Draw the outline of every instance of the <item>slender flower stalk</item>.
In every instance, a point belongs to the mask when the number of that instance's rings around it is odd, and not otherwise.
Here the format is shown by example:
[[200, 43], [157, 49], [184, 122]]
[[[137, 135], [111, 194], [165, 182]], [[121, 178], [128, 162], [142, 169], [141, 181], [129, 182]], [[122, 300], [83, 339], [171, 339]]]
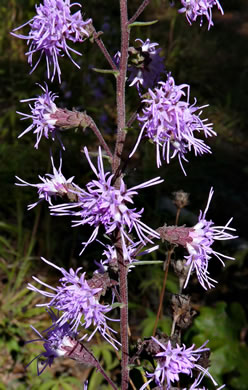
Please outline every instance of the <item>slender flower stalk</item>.
[[[60, 83], [61, 81], [61, 70], [59, 64], [59, 58], [66, 54], [76, 67], [81, 68], [73, 59], [71, 53], [83, 55], [68, 45], [67, 41], [76, 42], [81, 42], [89, 36], [86, 27], [91, 21], [91, 19], [84, 21], [81, 12], [78, 11], [73, 14], [71, 12], [71, 8], [76, 5], [80, 7], [82, 6], [78, 3], [71, 4], [69, 0], [43, 0], [43, 4], [36, 5], [36, 15], [30, 20], [21, 26], [15, 29], [12, 35], [19, 38], [27, 40], [27, 44], [29, 45], [29, 50], [26, 54], [28, 57], [28, 62], [32, 69], [31, 73], [35, 70], [40, 62], [42, 57], [45, 56], [47, 68], [47, 77], [53, 81], [56, 74], [56, 72]], [[16, 32], [27, 25], [31, 27], [28, 35], [17, 34]], [[33, 55], [38, 52], [39, 54], [38, 60], [33, 67]]]

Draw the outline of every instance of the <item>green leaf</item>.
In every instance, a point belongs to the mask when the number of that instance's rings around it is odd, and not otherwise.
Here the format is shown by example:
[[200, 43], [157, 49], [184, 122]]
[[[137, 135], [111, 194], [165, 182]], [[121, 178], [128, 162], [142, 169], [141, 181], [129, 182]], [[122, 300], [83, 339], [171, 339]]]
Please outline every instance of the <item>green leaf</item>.
[[155, 260], [146, 260], [144, 261], [140, 261], [134, 262], [131, 264], [130, 265], [130, 266], [135, 265], [135, 266], [144, 265], [158, 264], [162, 264], [165, 262], [161, 260], [162, 261], [158, 260], [157, 261]]
[[90, 378], [89, 385], [88, 389], [90, 390], [94, 390], [99, 389], [104, 379], [102, 375], [99, 372], [95, 371], [94, 370]]
[[106, 69], [92, 68], [92, 70], [99, 73], [108, 74], [113, 74], [115, 77], [119, 75], [119, 71], [118, 70]]
[[111, 305], [112, 310], [113, 309], [118, 308], [122, 308], [126, 305], [125, 304], [117, 302]]
[[142, 26], [146, 27], [157, 23], [159, 21], [157, 20], [152, 20], [154, 21], [144, 22], [139, 21], [141, 22], [139, 22], [137, 21], [128, 25], [129, 28], [136, 27], [142, 27]]
[[[156, 314], [150, 310], [146, 310], [147, 316], [147, 318], [141, 322], [140, 327], [142, 331], [142, 337], [149, 337], [152, 335], [154, 326], [156, 319]], [[171, 330], [172, 321], [170, 317], [164, 317], [158, 321], [158, 328], [160, 328], [162, 332], [167, 333], [165, 334], [170, 334]]]

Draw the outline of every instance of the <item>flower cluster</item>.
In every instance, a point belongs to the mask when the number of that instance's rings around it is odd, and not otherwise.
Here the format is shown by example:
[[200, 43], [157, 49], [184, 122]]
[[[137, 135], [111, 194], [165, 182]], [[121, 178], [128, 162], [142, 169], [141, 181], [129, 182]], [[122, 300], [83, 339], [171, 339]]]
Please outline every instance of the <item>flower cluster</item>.
[[145, 389], [149, 384], [151, 382], [154, 380], [157, 386], [162, 387], [166, 382], [167, 386], [167, 390], [171, 388], [171, 384], [179, 380], [179, 375], [184, 374], [189, 375], [191, 378], [193, 374], [193, 370], [197, 370], [208, 376], [216, 386], [217, 384], [207, 370], [197, 363], [202, 353], [209, 350], [209, 348], [204, 348], [208, 341], [204, 343], [201, 347], [195, 349], [195, 344], [188, 348], [184, 344], [180, 346], [173, 347], [170, 341], [165, 344], [163, 344], [158, 340], [152, 336], [152, 340], [159, 346], [161, 351], [154, 356], [157, 361], [157, 365], [155, 371], [152, 373], [147, 373], [147, 377], [150, 378], [140, 389], [141, 390]]
[[[165, 74], [164, 58], [159, 55], [161, 49], [156, 49], [159, 43], [152, 42], [148, 39], [144, 42], [140, 39], [136, 39], [139, 45], [137, 48], [129, 47], [129, 59], [128, 70], [129, 74], [128, 81], [132, 82], [128, 86], [136, 86], [137, 90], [141, 93], [143, 89], [153, 88], [158, 81], [160, 80], [161, 74]], [[121, 57], [121, 53], [118, 51], [113, 58], [116, 65], [119, 67]]]
[[147, 137], [155, 143], [156, 147], [156, 159], [158, 168], [162, 165], [161, 158], [162, 151], [162, 159], [169, 163], [171, 159], [177, 156], [184, 174], [186, 174], [182, 164], [182, 160], [187, 161], [185, 154], [193, 149], [195, 155], [201, 155], [204, 153], [211, 153], [210, 147], [205, 144], [203, 140], [196, 138], [196, 135], [202, 134], [206, 137], [216, 135], [212, 128], [212, 124], [206, 123], [207, 119], [200, 119], [202, 109], [207, 106], [196, 107], [196, 98], [194, 104], [190, 105], [189, 100], [189, 85], [185, 84], [177, 86], [174, 81], [173, 77], [169, 76], [167, 82], [159, 82], [159, 86], [153, 90], [149, 89], [149, 97], [142, 101], [145, 105], [142, 114], [137, 116], [141, 129], [138, 139], [130, 157], [134, 154], [143, 136]]
[[183, 7], [177, 12], [181, 13], [185, 13], [188, 21], [190, 25], [197, 20], [198, 16], [200, 17], [200, 26], [202, 26], [203, 22], [203, 16], [207, 17], [208, 23], [208, 31], [214, 24], [212, 18], [212, 7], [217, 6], [223, 16], [224, 12], [218, 0], [181, 0]]
[[[91, 19], [84, 21], [81, 12], [78, 11], [73, 14], [71, 13], [71, 9], [74, 5], [81, 6], [78, 3], [70, 4], [70, 0], [44, 0], [43, 3], [36, 6], [36, 15], [30, 20], [21, 26], [15, 29], [12, 35], [22, 39], [26, 39], [29, 46], [29, 51], [27, 52], [29, 65], [34, 67], [31, 72], [34, 72], [44, 54], [46, 58], [47, 70], [47, 76], [52, 82], [57, 72], [59, 82], [61, 82], [61, 72], [58, 58], [63, 56], [65, 52], [72, 62], [80, 69], [79, 65], [72, 58], [71, 53], [75, 53], [81, 56], [81, 53], [72, 48], [68, 45], [67, 41], [76, 42], [81, 42], [88, 37], [88, 33], [85, 28], [91, 21]], [[14, 33], [26, 25], [30, 25], [30, 31], [27, 36]], [[33, 55], [37, 52], [41, 53], [35, 65], [33, 66]], [[50, 68], [53, 68], [52, 75]]]
[[194, 344], [188, 348], [183, 344], [181, 347], [177, 344], [174, 348], [169, 340], [165, 345], [154, 337], [152, 337], [153, 342], [159, 347], [161, 352], [156, 353], [154, 357], [157, 361], [157, 365], [155, 371], [152, 373], [147, 373], [147, 377], [150, 378], [139, 390], [143, 390], [154, 380], [157, 386], [160, 388], [165, 384], [167, 385], [166, 389], [170, 389], [172, 383], [180, 381], [179, 375], [182, 374], [189, 375], [191, 378], [194, 370], [200, 371], [200, 374], [196, 380], [190, 388], [193, 390], [199, 385], [204, 376], [208, 376], [212, 381], [215, 386], [218, 386], [214, 379], [207, 370], [197, 363], [203, 353], [210, 350], [204, 346], [209, 342], [207, 341], [200, 347], [196, 349]]
[[58, 170], [55, 168], [54, 163], [52, 156], [51, 157], [52, 166], [53, 170], [53, 174], [46, 174], [45, 177], [39, 176], [39, 177], [42, 182], [37, 184], [31, 184], [23, 180], [17, 176], [15, 177], [21, 182], [15, 184], [18, 186], [26, 186], [37, 187], [38, 191], [39, 200], [36, 202], [28, 206], [28, 211], [34, 207], [42, 201], [45, 200], [52, 206], [52, 198], [57, 196], [62, 197], [67, 196], [72, 199], [75, 195], [71, 192], [74, 186], [73, 182], [74, 176], [66, 180], [61, 171], [62, 165], [62, 158], [60, 158], [60, 165]]
[[[37, 359], [37, 371], [38, 375], [42, 374], [46, 367], [51, 365], [56, 357], [65, 356], [67, 351], [63, 347], [73, 347], [73, 340], [77, 337], [77, 332], [71, 330], [68, 323], [64, 323], [62, 326], [57, 324], [58, 318], [50, 308], [48, 311], [52, 321], [52, 324], [49, 328], [42, 332], [43, 335], [36, 330], [32, 325], [32, 328], [39, 337], [39, 338], [34, 340], [30, 340], [29, 343], [36, 341], [42, 341], [45, 351], [40, 354], [33, 359], [28, 365], [30, 365], [33, 361]], [[42, 366], [41, 370], [39, 366], [40, 362]], [[39, 359], [42, 358], [42, 360]]]
[[136, 86], [139, 92], [142, 86], [144, 89], [153, 88], [155, 84], [160, 80], [161, 74], [165, 73], [165, 69], [163, 61], [164, 60], [159, 54], [162, 49], [156, 49], [156, 46], [158, 46], [158, 43], [151, 43], [149, 39], [144, 42], [140, 39], [136, 39], [139, 43], [139, 47], [135, 49], [133, 48], [132, 52], [134, 59], [129, 62], [134, 63], [128, 67], [128, 71], [130, 72], [128, 80], [131, 82], [129, 86]]
[[223, 259], [235, 260], [234, 258], [220, 253], [212, 249], [212, 245], [214, 241], [223, 240], [228, 240], [236, 238], [238, 237], [233, 235], [229, 232], [237, 230], [229, 226], [233, 218], [228, 221], [225, 226], [215, 226], [212, 220], [206, 220], [206, 214], [209, 208], [210, 203], [214, 193], [213, 189], [211, 187], [206, 207], [204, 212], [200, 211], [198, 222], [192, 229], [189, 229], [188, 238], [186, 245], [189, 255], [184, 257], [187, 261], [186, 264], [189, 268], [188, 274], [185, 283], [184, 287], [187, 286], [191, 273], [195, 270], [198, 280], [204, 289], [215, 287], [213, 283], [218, 283], [209, 276], [208, 265], [212, 255], [213, 255], [225, 266]]
[[38, 149], [39, 143], [43, 136], [48, 139], [51, 135], [53, 141], [58, 133], [56, 126], [56, 119], [52, 117], [52, 114], [55, 114], [58, 109], [54, 101], [58, 97], [56, 94], [49, 92], [47, 85], [45, 83], [45, 88], [39, 84], [44, 93], [36, 98], [32, 98], [23, 100], [20, 102], [34, 102], [34, 105], [29, 104], [31, 115], [19, 112], [16, 112], [24, 117], [20, 120], [32, 119], [32, 124], [19, 135], [18, 138], [31, 131], [36, 135], [36, 139], [35, 148]]
[[[99, 147], [98, 164], [98, 171], [91, 161], [87, 148], [85, 146], [84, 151], [88, 161], [97, 179], [89, 182], [86, 186], [86, 190], [77, 187], [76, 193], [79, 200], [72, 204], [64, 204], [51, 207], [52, 215], [71, 215], [81, 218], [73, 222], [75, 226], [88, 224], [95, 227], [94, 231], [87, 242], [85, 242], [84, 250], [87, 245], [96, 239], [100, 226], [104, 226], [106, 234], [110, 235], [118, 228], [121, 234], [124, 260], [130, 259], [130, 254], [128, 250], [126, 241], [134, 245], [134, 243], [128, 234], [134, 229], [139, 239], [143, 243], [152, 242], [149, 237], [159, 238], [159, 234], [155, 231], [146, 225], [140, 219], [144, 209], [138, 211], [134, 208], [129, 208], [128, 205], [133, 203], [132, 197], [138, 193], [137, 190], [159, 184], [164, 181], [158, 177], [128, 189], [127, 189], [123, 179], [120, 179], [120, 189], [117, 188], [111, 183], [114, 175], [109, 172], [105, 173], [104, 170], [101, 149]], [[80, 209], [75, 211], [74, 208]]]
[[[103, 273], [107, 272], [109, 267], [113, 269], [118, 269], [117, 254], [116, 248], [112, 245], [103, 245], [107, 248], [103, 251], [103, 255], [105, 258], [105, 260], [100, 260], [100, 262], [95, 261], [95, 265], [96, 264], [98, 268], [95, 272], [96, 273]], [[131, 269], [140, 261], [136, 259], [137, 256], [141, 256], [152, 252], [158, 249], [159, 247], [160, 246], [156, 245], [141, 252], [139, 252], [138, 246], [140, 245], [140, 241], [134, 243], [127, 246], [128, 258], [127, 256], [126, 263], [129, 267], [129, 271], [131, 271]]]
[[[41, 290], [29, 283], [28, 288], [33, 291], [51, 299], [46, 303], [36, 305], [41, 307], [53, 308], [64, 314], [56, 320], [56, 325], [62, 328], [65, 324], [69, 324], [70, 330], [77, 333], [80, 326], [87, 329], [91, 326], [96, 327], [89, 337], [88, 335], [87, 341], [91, 340], [97, 331], [112, 345], [116, 348], [116, 344], [120, 343], [112, 337], [110, 333], [117, 333], [107, 325], [107, 319], [110, 319], [105, 315], [112, 309], [110, 305], [104, 305], [100, 304], [97, 297], [102, 288], [91, 288], [85, 278], [85, 272], [80, 275], [78, 275], [82, 268], [82, 266], [75, 271], [71, 268], [68, 273], [64, 268], [60, 268], [42, 257], [43, 261], [60, 271], [63, 276], [60, 280], [60, 285], [56, 287], [50, 286], [35, 277], [32, 278], [45, 287], [51, 289], [51, 292]], [[86, 338], [87, 334], [80, 339]]]

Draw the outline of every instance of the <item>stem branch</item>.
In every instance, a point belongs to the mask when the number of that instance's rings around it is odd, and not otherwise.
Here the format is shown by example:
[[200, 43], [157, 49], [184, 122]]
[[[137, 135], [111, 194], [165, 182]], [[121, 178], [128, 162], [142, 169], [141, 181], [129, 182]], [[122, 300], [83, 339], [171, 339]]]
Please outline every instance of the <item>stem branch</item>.
[[167, 257], [166, 266], [164, 274], [163, 284], [162, 289], [160, 294], [160, 298], [159, 305], [157, 313], [153, 331], [153, 336], [155, 336], [157, 328], [158, 323], [160, 316], [163, 304], [164, 297], [166, 284], [168, 275], [168, 271], [171, 259], [171, 256], [174, 250], [174, 247], [168, 251]]
[[144, 0], [137, 10], [133, 16], [129, 21], [129, 24], [133, 23], [139, 16], [144, 10], [148, 4], [149, 4], [150, 0]]

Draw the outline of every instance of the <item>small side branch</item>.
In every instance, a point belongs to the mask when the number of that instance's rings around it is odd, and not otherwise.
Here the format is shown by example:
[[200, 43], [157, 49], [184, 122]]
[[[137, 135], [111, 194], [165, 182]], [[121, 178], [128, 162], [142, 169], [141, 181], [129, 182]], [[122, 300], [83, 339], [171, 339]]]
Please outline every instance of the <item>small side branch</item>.
[[104, 149], [109, 157], [110, 157], [111, 161], [112, 161], [113, 156], [112, 153], [109, 148], [102, 135], [100, 131], [95, 123], [92, 118], [88, 117], [91, 119], [88, 124], [88, 125], [94, 133], [98, 139], [101, 145]]
[[144, 10], [148, 4], [149, 4], [150, 0], [144, 0], [143, 2], [137, 10], [131, 19], [129, 20], [128, 24], [131, 24], [136, 21], [136, 20]]

